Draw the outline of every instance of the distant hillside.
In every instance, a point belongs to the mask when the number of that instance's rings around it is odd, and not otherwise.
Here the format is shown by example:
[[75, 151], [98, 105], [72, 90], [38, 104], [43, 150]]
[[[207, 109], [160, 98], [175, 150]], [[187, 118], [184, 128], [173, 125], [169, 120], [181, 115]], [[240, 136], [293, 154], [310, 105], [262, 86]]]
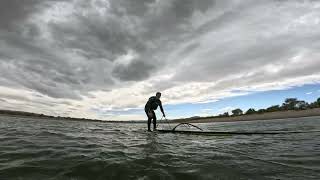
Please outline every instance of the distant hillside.
[[41, 114], [34, 113], [30, 112], [17, 111], [7, 110], [0, 110], [0, 114], [5, 115], [19, 116], [34, 117], [42, 118], [55, 119], [67, 120], [82, 121], [103, 121], [101, 120], [92, 119], [80, 118], [63, 117], [57, 116], [59, 117], [52, 116]]
[[19, 111], [5, 110], [0, 110], [0, 115], [20, 116], [26, 117], [41, 118], [57, 120], [64, 120], [79, 121], [83, 121], [98, 122], [115, 123], [143, 123], [146, 121], [119, 121], [101, 120], [96, 119], [78, 118], [67, 117], [55, 116], [51, 116], [43, 114], [39, 114], [30, 112]]

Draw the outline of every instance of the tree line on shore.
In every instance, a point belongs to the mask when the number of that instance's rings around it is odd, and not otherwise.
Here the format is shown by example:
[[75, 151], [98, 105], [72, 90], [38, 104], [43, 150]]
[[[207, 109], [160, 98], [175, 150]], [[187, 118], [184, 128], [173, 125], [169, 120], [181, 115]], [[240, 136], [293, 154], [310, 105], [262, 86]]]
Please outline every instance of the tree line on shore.
[[261, 109], [257, 110], [253, 108], [248, 109], [246, 112], [245, 112], [239, 108], [232, 110], [232, 114], [229, 114], [229, 112], [226, 112], [222, 114], [218, 115], [218, 117], [241, 116], [240, 115], [260, 114], [270, 112], [286, 111], [291, 110], [304, 110], [316, 108], [320, 108], [320, 98], [318, 98], [315, 102], [309, 103], [305, 101], [301, 100], [299, 100], [296, 98], [288, 98], [281, 104], [283, 105], [274, 105], [269, 107], [265, 109]]

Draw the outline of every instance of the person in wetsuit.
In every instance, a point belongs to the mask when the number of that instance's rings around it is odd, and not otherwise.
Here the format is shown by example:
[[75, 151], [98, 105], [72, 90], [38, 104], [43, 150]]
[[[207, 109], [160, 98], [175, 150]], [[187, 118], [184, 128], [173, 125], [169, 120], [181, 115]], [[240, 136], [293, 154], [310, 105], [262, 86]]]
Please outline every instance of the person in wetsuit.
[[156, 96], [154, 96], [150, 97], [148, 101], [145, 106], [145, 111], [147, 115], [148, 119], [148, 131], [151, 131], [150, 127], [151, 123], [151, 119], [153, 119], [153, 130], [156, 130], [156, 115], [154, 111], [155, 110], [156, 110], [159, 105], [160, 107], [160, 109], [164, 117], [165, 117], [165, 114], [162, 106], [162, 102], [160, 101], [161, 93], [157, 91]]

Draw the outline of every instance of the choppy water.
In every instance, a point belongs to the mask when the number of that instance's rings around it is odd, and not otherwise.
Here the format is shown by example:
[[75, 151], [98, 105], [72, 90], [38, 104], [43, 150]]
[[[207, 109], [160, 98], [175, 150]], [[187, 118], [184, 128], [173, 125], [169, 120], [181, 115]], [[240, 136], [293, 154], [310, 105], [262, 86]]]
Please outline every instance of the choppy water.
[[[0, 116], [0, 179], [80, 179], [212, 179], [302, 179], [320, 179], [320, 133], [267, 135], [239, 136], [211, 136], [146, 133], [146, 124], [116, 124], [93, 122], [84, 122], [48, 120]], [[276, 130], [293, 131], [301, 131], [320, 130], [320, 117], [285, 120], [204, 124], [199, 125], [206, 130], [233, 131], [239, 130], [258, 131]]]

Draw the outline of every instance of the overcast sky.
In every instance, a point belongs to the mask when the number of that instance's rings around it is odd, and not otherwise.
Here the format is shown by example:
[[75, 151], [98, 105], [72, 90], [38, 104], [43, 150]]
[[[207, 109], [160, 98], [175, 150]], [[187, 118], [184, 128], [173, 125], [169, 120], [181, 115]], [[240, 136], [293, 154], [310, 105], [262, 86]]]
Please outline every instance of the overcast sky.
[[[163, 93], [162, 102], [167, 105], [199, 104], [225, 100], [225, 98], [249, 94], [255, 92], [283, 89], [308, 84], [316, 84], [320, 82], [320, 1], [313, 0], [179, 0], [0, 0], [0, 109], [21, 110], [54, 115], [106, 119], [144, 119], [143, 108], [147, 99], [158, 91]], [[170, 110], [166, 113], [170, 116]]]

